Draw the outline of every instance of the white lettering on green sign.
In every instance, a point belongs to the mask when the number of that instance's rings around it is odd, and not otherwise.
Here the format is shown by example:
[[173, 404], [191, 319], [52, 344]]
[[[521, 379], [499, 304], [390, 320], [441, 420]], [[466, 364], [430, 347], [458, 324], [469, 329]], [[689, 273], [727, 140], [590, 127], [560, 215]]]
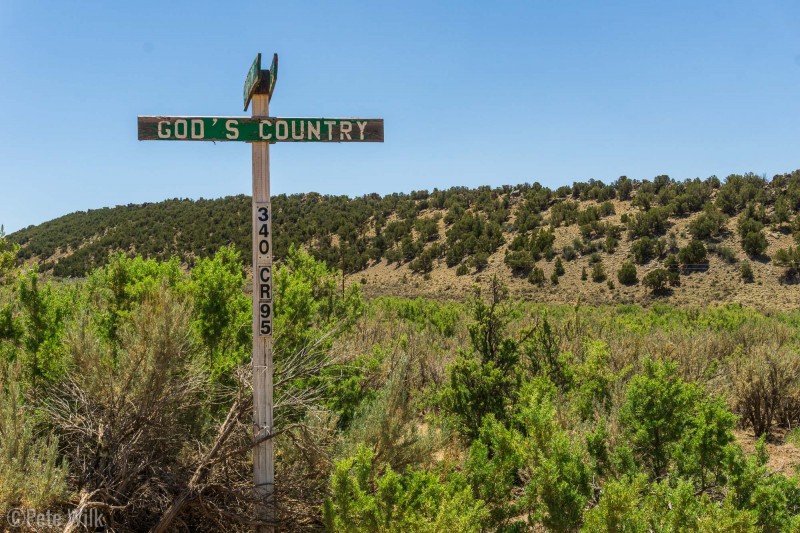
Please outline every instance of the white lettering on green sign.
[[139, 117], [139, 139], [144, 140], [246, 141], [251, 142], [265, 141], [270, 142], [356, 142], [383, 141], [383, 119], [274, 118], [244, 117]]

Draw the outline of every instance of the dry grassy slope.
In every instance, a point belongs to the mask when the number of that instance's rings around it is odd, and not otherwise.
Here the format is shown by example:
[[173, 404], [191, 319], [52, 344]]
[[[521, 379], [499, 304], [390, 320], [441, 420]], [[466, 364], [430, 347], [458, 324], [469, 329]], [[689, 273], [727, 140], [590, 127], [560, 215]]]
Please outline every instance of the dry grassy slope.
[[[624, 233], [614, 254], [601, 253], [608, 278], [614, 281], [615, 289], [609, 289], [606, 282], [581, 281], [582, 266], [591, 274], [590, 257], [580, 257], [572, 261], [564, 261], [566, 273], [561, 277], [559, 285], [554, 286], [547, 281], [543, 287], [534, 286], [524, 278], [514, 277], [504, 262], [504, 255], [512, 236], [506, 235], [507, 244], [490, 257], [488, 267], [481, 272], [462, 276], [455, 276], [455, 268], [448, 268], [443, 260], [439, 261], [427, 280], [420, 274], [413, 274], [407, 265], [388, 265], [385, 260], [370, 266], [363, 272], [350, 276], [347, 282], [356, 283], [365, 281], [364, 290], [368, 296], [391, 295], [402, 296], [421, 296], [440, 299], [462, 299], [469, 295], [474, 285], [485, 285], [490, 277], [496, 274], [506, 282], [515, 297], [535, 301], [573, 304], [579, 302], [596, 305], [601, 304], [634, 303], [648, 305], [654, 302], [662, 302], [680, 306], [698, 306], [736, 302], [748, 306], [775, 311], [800, 308], [800, 285], [786, 285], [778, 283], [782, 270], [770, 261], [764, 262], [750, 260], [755, 277], [754, 283], [746, 283], [741, 280], [739, 263], [727, 264], [714, 254], [709, 254], [709, 269], [705, 272], [698, 272], [681, 276], [681, 286], [674, 288], [671, 295], [655, 297], [639, 283], [630, 287], [620, 285], [615, 275], [623, 262], [629, 258], [631, 242]], [[736, 231], [737, 216], [727, 221], [728, 233], [720, 243], [736, 251], [738, 260], [747, 260]], [[794, 245], [792, 237], [766, 228], [765, 233], [769, 243], [767, 255], [772, 256], [777, 249]], [[670, 218], [670, 231], [675, 231], [679, 246], [684, 246], [689, 239], [687, 226], [698, 214], [685, 218]], [[556, 229], [555, 249], [559, 251], [580, 235], [577, 224]], [[623, 213], [631, 214], [636, 211], [628, 202], [614, 201], [616, 214], [604, 219], [619, 224]], [[652, 261], [646, 265], [637, 267], [639, 280], [651, 270], [662, 266], [661, 261]], [[555, 261], [541, 260], [538, 264], [544, 271], [548, 280], [553, 270]], [[440, 239], [444, 239], [444, 222], [440, 226]], [[583, 202], [582, 209], [596, 202]]]

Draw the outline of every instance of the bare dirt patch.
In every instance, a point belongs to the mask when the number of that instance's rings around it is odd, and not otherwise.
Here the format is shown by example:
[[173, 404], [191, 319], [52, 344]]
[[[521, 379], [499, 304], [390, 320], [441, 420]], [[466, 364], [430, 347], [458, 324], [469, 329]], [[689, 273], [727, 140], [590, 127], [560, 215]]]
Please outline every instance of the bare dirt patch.
[[[795, 474], [800, 466], [800, 449], [784, 440], [785, 432], [779, 430], [775, 430], [772, 438], [767, 440], [767, 450], [769, 455], [768, 466], [769, 471], [781, 473], [788, 476]], [[755, 447], [757, 440], [751, 431], [737, 430], [733, 432], [737, 441], [748, 454], [755, 453]]]

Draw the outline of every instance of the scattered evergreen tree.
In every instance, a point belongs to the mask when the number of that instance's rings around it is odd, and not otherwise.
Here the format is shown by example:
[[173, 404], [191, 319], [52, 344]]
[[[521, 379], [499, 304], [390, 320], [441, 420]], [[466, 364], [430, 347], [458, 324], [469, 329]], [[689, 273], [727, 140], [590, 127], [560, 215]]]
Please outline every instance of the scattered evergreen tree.
[[528, 281], [533, 284], [540, 286], [544, 284], [546, 278], [543, 269], [538, 267], [534, 267], [531, 271], [528, 276]]
[[705, 245], [699, 240], [693, 238], [684, 248], [679, 251], [678, 256], [680, 263], [684, 265], [684, 267], [701, 264], [707, 264], [707, 251]]
[[626, 285], [632, 285], [638, 282], [636, 266], [630, 261], [625, 261], [618, 272], [618, 280], [621, 284]]
[[606, 280], [607, 276], [602, 262], [594, 264], [592, 268], [592, 281], [597, 282], [601, 282]]
[[556, 275], [556, 276], [560, 276], [564, 275], [565, 271], [565, 269], [562, 261], [560, 257], [557, 257], [554, 264], [554, 271]]
[[642, 281], [643, 285], [648, 288], [654, 293], [658, 293], [664, 291], [670, 278], [670, 274], [666, 269], [658, 268], [645, 275]]
[[789, 247], [785, 249], [779, 249], [776, 253], [774, 257], [775, 264], [785, 268], [784, 278], [788, 280], [794, 280], [800, 277], [800, 246], [795, 247]]
[[703, 213], [696, 218], [689, 226], [689, 232], [696, 240], [705, 240], [716, 237], [721, 233], [724, 228], [727, 221], [727, 216], [709, 203]]
[[740, 268], [740, 275], [744, 281], [750, 283], [754, 281], [754, 276], [751, 265], [750, 265], [749, 261], [742, 261]]
[[765, 252], [768, 246], [768, 243], [762, 231], [755, 232], [750, 232], [745, 234], [742, 239], [742, 247], [747, 254], [751, 256], [760, 256]]

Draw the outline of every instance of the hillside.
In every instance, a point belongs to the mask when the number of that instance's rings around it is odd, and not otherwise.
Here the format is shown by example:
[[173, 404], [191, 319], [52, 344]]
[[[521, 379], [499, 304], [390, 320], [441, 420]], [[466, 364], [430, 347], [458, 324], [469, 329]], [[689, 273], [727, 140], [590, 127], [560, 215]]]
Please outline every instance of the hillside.
[[[769, 309], [795, 308], [800, 300], [800, 285], [796, 284], [800, 254], [794, 246], [800, 234], [800, 170], [768, 179], [751, 174], [679, 182], [664, 176], [638, 182], [622, 177], [610, 184], [592, 180], [552, 190], [536, 183], [502, 187], [460, 188], [355, 198], [309, 194], [273, 197], [275, 260], [285, 256], [291, 243], [298, 243], [329, 264], [344, 269], [348, 282], [361, 282], [368, 294], [422, 295], [461, 299], [474, 283], [485, 282], [492, 273], [504, 278], [518, 297], [557, 302], [618, 303], [664, 300], [683, 305], [733, 301]], [[20, 259], [40, 261], [42, 269], [63, 277], [79, 277], [105, 262], [111, 252], [123, 251], [162, 259], [176, 254], [187, 266], [230, 243], [250, 257], [250, 199], [244, 195], [213, 200], [175, 200], [78, 212], [14, 233], [8, 237], [21, 245]], [[665, 287], [655, 292], [642, 283], [649, 272], [666, 269]], [[616, 275], [628, 260], [635, 265], [635, 280], [624, 286]], [[563, 266], [563, 274], [555, 276], [557, 262]], [[748, 264], [753, 278], [742, 273]]]

